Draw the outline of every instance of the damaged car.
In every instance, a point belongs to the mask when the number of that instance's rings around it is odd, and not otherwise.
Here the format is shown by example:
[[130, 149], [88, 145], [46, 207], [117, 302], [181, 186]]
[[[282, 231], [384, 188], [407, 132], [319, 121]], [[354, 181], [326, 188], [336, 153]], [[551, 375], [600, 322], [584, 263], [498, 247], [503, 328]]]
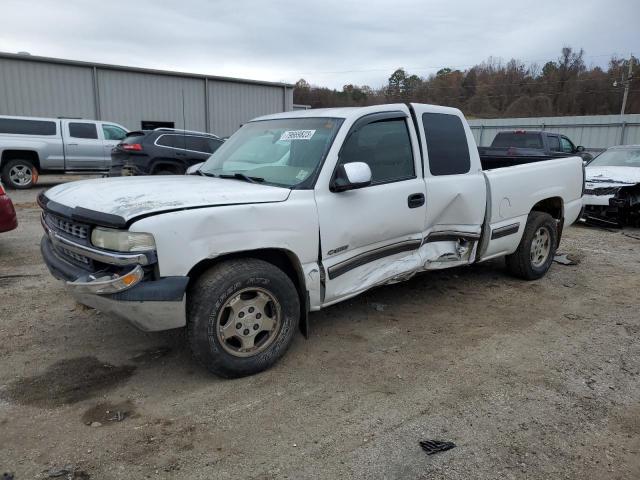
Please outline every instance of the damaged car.
[[564, 228], [580, 217], [584, 183], [582, 158], [576, 156], [483, 171], [472, 131], [459, 109], [419, 104], [393, 104], [356, 108], [305, 110], [260, 117], [244, 124], [193, 175], [126, 177], [86, 180], [56, 186], [39, 195], [44, 233], [40, 249], [51, 274], [62, 280], [77, 301], [151, 332], [184, 327], [193, 354], [210, 372], [225, 377], [247, 376], [269, 368], [287, 351], [298, 328], [308, 335], [308, 314], [346, 300], [377, 286], [404, 281], [418, 273], [473, 264], [504, 256], [509, 272], [522, 279], [537, 280], [550, 268]]
[[584, 208], [583, 218], [588, 222], [620, 227], [625, 226], [640, 226], [640, 145], [610, 147], [586, 166], [586, 175], [585, 194], [583, 198]]

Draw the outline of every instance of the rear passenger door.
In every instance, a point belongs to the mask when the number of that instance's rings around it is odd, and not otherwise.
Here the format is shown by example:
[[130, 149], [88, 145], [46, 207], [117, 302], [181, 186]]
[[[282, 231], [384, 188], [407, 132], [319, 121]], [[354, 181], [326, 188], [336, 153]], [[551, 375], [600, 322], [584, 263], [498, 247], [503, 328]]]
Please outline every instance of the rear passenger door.
[[103, 150], [103, 142], [98, 130], [98, 126], [96, 122], [77, 120], [67, 120], [63, 122], [63, 136], [65, 151], [65, 170], [79, 170], [89, 171], [93, 170], [97, 171], [106, 169], [107, 167]]
[[[413, 104], [423, 149], [424, 172], [426, 187], [426, 202], [425, 243], [449, 242], [424, 253], [427, 257], [451, 251], [451, 247], [456, 247], [451, 242], [467, 241], [472, 247], [479, 239], [485, 215], [487, 189], [484, 176], [481, 169], [479, 156], [471, 131], [460, 113], [447, 108], [425, 105]], [[430, 262], [440, 261], [437, 258], [425, 258]]]

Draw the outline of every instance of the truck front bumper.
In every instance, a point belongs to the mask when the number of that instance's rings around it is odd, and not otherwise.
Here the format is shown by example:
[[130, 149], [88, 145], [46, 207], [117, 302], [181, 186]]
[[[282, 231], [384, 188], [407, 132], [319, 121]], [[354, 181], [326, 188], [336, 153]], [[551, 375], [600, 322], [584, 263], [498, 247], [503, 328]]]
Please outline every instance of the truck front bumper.
[[[41, 252], [46, 265], [54, 277], [66, 282], [67, 289], [79, 303], [96, 309], [108, 315], [128, 321], [143, 331], [157, 331], [183, 327], [186, 323], [185, 297], [189, 277], [166, 277], [156, 280], [144, 279], [144, 272], [139, 264], [123, 266], [121, 273], [91, 273], [69, 262], [56, 253], [55, 246], [47, 233], [41, 240]], [[85, 254], [92, 254], [89, 249]]]

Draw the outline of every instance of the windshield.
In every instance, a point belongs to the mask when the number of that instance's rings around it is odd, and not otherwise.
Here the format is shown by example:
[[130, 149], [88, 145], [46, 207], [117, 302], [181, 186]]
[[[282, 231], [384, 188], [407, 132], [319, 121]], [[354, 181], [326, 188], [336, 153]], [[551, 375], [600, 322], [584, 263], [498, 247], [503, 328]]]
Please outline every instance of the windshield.
[[251, 122], [246, 124], [225, 142], [207, 161], [200, 169], [201, 173], [212, 175], [233, 175], [239, 173], [263, 183], [292, 188], [314, 177], [343, 120], [332, 118], [292, 118]]
[[491, 145], [493, 147], [501, 147], [530, 148], [539, 149], [543, 148], [540, 134], [534, 133], [510, 133], [498, 133]]
[[609, 166], [632, 167], [640, 167], [640, 148], [636, 149], [613, 149], [605, 151], [589, 163], [589, 166]]

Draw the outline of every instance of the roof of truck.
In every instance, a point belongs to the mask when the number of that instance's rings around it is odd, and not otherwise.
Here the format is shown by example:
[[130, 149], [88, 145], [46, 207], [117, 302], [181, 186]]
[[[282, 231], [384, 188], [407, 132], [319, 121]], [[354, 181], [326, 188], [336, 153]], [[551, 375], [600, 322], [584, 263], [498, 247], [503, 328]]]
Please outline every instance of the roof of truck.
[[[301, 110], [285, 112], [267, 115], [255, 118], [251, 121], [258, 121], [276, 119], [325, 117], [334, 118], [347, 118], [364, 115], [368, 113], [374, 113], [388, 111], [400, 111], [409, 115], [407, 104], [401, 103], [395, 103], [393, 104], [383, 104], [361, 107], [347, 107], [329, 108]], [[435, 111], [442, 113], [456, 114], [461, 113], [457, 109], [450, 107], [428, 105]]]

